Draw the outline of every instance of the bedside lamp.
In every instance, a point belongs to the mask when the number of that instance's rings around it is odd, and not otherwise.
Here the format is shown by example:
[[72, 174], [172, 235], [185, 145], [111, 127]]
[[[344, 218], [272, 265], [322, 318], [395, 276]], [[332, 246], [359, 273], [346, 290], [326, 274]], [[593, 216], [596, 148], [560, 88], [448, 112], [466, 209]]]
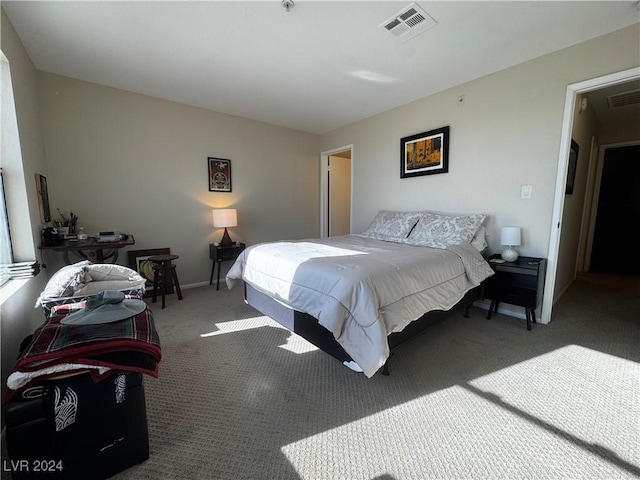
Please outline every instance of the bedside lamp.
[[501, 245], [506, 245], [508, 248], [503, 251], [501, 255], [502, 259], [508, 262], [515, 262], [518, 258], [518, 252], [511, 247], [521, 245], [521, 231], [520, 227], [503, 227], [501, 230]]
[[215, 209], [213, 212], [213, 224], [214, 228], [224, 228], [224, 233], [219, 246], [227, 247], [232, 245], [233, 243], [228, 233], [227, 227], [237, 227], [237, 213], [236, 209]]

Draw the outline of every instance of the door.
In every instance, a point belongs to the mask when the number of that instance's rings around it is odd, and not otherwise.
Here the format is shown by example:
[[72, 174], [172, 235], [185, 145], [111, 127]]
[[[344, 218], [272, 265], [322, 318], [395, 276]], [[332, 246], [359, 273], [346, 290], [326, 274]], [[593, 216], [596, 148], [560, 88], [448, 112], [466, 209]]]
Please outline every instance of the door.
[[332, 236], [345, 235], [350, 233], [350, 229], [351, 165], [350, 151], [347, 151], [348, 156], [336, 155], [330, 155], [328, 159], [328, 170], [329, 174], [328, 179], [329, 184], [328, 205], [328, 236]]
[[348, 146], [321, 153], [320, 157], [321, 167], [320, 233], [321, 237], [344, 235], [351, 233], [351, 208], [352, 186], [352, 146]]

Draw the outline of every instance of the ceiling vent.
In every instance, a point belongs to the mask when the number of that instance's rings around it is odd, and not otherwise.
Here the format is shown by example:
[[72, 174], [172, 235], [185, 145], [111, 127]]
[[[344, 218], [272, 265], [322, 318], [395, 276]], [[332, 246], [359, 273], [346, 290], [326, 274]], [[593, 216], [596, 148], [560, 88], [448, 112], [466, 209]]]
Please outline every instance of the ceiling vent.
[[607, 103], [608, 108], [617, 108], [636, 104], [640, 103], [640, 89], [613, 95], [606, 97]]
[[438, 23], [420, 7], [416, 3], [412, 3], [378, 26], [384, 28], [395, 37], [400, 39], [406, 41], [434, 26]]

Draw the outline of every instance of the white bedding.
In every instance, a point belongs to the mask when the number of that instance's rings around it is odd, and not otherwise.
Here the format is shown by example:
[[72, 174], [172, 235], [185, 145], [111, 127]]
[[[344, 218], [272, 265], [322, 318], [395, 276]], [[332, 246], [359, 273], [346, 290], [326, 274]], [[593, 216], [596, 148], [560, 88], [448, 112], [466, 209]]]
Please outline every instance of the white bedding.
[[248, 248], [239, 256], [227, 275], [226, 280], [229, 289], [241, 280], [296, 310], [307, 313], [316, 318], [321, 325], [327, 328], [369, 378], [385, 363], [389, 353], [387, 335], [401, 331], [406, 325], [432, 310], [448, 310], [458, 302], [466, 292], [494, 273], [477, 250], [468, 243], [442, 249], [419, 247], [372, 239], [357, 235], [347, 235], [331, 238], [259, 244]]

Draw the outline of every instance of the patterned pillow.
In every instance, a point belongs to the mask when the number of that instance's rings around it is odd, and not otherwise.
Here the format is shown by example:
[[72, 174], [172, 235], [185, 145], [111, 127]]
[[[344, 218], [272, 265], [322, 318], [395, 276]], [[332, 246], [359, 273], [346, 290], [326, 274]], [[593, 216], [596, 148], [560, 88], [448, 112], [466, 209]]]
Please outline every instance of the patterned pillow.
[[417, 224], [408, 237], [403, 243], [420, 246], [424, 246], [443, 249], [448, 246], [455, 245], [465, 242], [470, 243], [478, 229], [486, 217], [484, 214], [478, 214], [455, 216], [442, 215], [424, 212]]
[[378, 213], [368, 228], [363, 235], [369, 235], [374, 234], [389, 237], [402, 238], [406, 238], [410, 231], [416, 224], [420, 217], [420, 213], [416, 212], [403, 212], [379, 211]]

